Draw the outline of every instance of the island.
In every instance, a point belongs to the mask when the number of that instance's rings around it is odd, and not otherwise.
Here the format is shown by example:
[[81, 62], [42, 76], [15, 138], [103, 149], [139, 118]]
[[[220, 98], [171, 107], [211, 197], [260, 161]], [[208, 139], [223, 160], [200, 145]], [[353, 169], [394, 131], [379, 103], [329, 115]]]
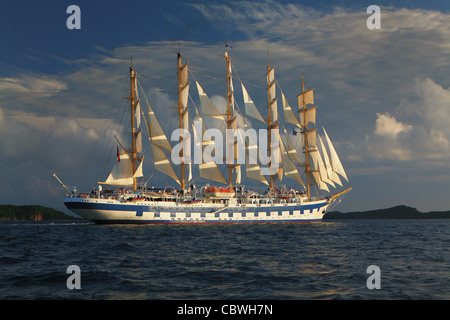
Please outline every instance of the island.
[[326, 213], [323, 219], [324, 221], [335, 220], [358, 219], [445, 219], [450, 218], [450, 211], [441, 211], [421, 212], [414, 208], [404, 205], [400, 205], [389, 208], [372, 210], [359, 212], [354, 212], [344, 213], [337, 211]]
[[19, 220], [24, 221], [35, 221], [58, 220], [73, 220], [78, 219], [55, 209], [37, 205], [0, 205], [0, 221], [15, 221]]

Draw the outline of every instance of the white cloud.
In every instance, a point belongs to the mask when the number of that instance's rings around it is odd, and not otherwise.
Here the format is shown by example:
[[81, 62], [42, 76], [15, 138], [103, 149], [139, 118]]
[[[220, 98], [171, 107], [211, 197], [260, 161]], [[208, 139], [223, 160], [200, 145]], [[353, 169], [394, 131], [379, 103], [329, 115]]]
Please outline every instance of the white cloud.
[[437, 84], [434, 80], [429, 78], [421, 79], [417, 78], [414, 83], [414, 93], [412, 97], [404, 97], [397, 109], [397, 113], [414, 121], [420, 121], [428, 128], [444, 132], [446, 135], [450, 135], [450, 88], [445, 89], [441, 85]]
[[404, 123], [399, 122], [393, 117], [388, 114], [377, 113], [376, 127], [374, 133], [377, 135], [384, 136], [391, 139], [395, 139], [400, 132], [407, 132], [412, 129], [412, 125], [402, 124]]
[[372, 135], [366, 135], [365, 148], [361, 151], [370, 151], [364, 157], [387, 160], [397, 160], [402, 161], [411, 159], [411, 154], [409, 149], [402, 143], [401, 134], [406, 134], [413, 129], [412, 125], [403, 124], [390, 115], [378, 113], [375, 126], [375, 129]]
[[[0, 108], [0, 148], [2, 156], [0, 160], [0, 174], [2, 181], [0, 188], [3, 201], [23, 204], [27, 203], [49, 205], [63, 209], [61, 200], [65, 194], [51, 174], [55, 170], [67, 185], [76, 184], [84, 189], [92, 187], [105, 171], [114, 160], [114, 152], [112, 152], [113, 135], [120, 137], [120, 133], [110, 129], [100, 132], [95, 129], [82, 126], [77, 120], [63, 117], [55, 117], [53, 121], [43, 120], [48, 126], [34, 125], [7, 116]], [[34, 121], [39, 121], [39, 117], [33, 116]]]
[[49, 168], [54, 167], [66, 168], [67, 169], [76, 164], [84, 161], [83, 156], [86, 155], [86, 149], [101, 136], [95, 130], [82, 128], [76, 120], [58, 117], [51, 124], [50, 122], [47, 128], [41, 128], [27, 124], [12, 118], [6, 118], [0, 128], [0, 147], [3, 156], [1, 161], [13, 166], [19, 163], [34, 160], [47, 164]]
[[268, 0], [259, 2], [247, 1], [232, 2], [217, 4], [219, 3], [207, 3], [209, 4], [195, 3], [189, 5], [197, 9], [208, 19], [212, 21], [222, 21], [226, 23], [238, 23], [242, 25], [244, 21], [251, 23], [272, 20], [277, 20], [308, 17], [321, 15], [318, 11], [301, 5], [287, 4], [281, 4], [275, 1]]
[[450, 129], [448, 125], [450, 121], [450, 89], [445, 89], [431, 79], [416, 79], [413, 94], [408, 98], [404, 98], [396, 109], [399, 118], [408, 120], [409, 124], [403, 122], [387, 113], [378, 113], [373, 133], [366, 136], [366, 148], [369, 152], [366, 157], [386, 160], [409, 161], [421, 161], [433, 159], [450, 159]]
[[21, 94], [34, 94], [34, 96], [45, 97], [49, 97], [54, 95], [57, 93], [66, 89], [67, 85], [59, 80], [49, 76], [45, 76], [27, 75], [23, 74], [18, 77], [6, 77], [0, 78], [0, 91], [2, 94], [13, 93], [15, 92]]

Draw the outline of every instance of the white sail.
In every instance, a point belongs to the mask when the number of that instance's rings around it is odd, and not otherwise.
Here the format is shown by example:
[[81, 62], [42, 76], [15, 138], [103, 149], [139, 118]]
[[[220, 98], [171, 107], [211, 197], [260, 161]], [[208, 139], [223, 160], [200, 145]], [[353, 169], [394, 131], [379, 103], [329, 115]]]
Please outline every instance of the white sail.
[[144, 157], [143, 156], [133, 176], [134, 178], [143, 177], [143, 161]]
[[339, 177], [332, 169], [331, 163], [325, 146], [323, 141], [322, 140], [320, 135], [318, 135], [320, 143], [323, 156], [324, 163], [327, 173], [328, 179], [342, 186], [342, 183]]
[[284, 138], [285, 138], [283, 142], [284, 142], [284, 146], [286, 150], [287, 154], [291, 160], [297, 162], [297, 163], [301, 163], [301, 160], [293, 143], [284, 126], [283, 124]]
[[308, 147], [311, 148], [315, 148], [317, 146], [316, 141], [316, 134], [317, 130], [315, 129], [309, 129], [307, 132], [307, 137]]
[[298, 95], [298, 107], [300, 108], [306, 105], [307, 104], [314, 104], [314, 98], [313, 89], [308, 90]]
[[179, 184], [181, 184], [171, 164], [168, 159], [167, 155], [165, 154], [164, 149], [171, 151], [172, 149], [152, 109], [147, 100], [147, 105], [148, 109], [149, 119], [146, 118], [143, 112], [142, 113], [144, 120], [146, 124], [148, 134], [151, 145], [155, 169], [165, 174], [175, 180]]
[[141, 118], [141, 109], [140, 102], [141, 101], [137, 100], [137, 104], [135, 110], [136, 127], [140, 128]]
[[230, 97], [231, 107], [232, 114], [234, 114], [235, 108], [234, 91], [233, 83], [232, 78], [232, 67], [230, 62], [229, 67], [229, 88], [229, 93]]
[[[296, 127], [293, 130], [292, 134], [288, 134], [290, 139], [297, 154], [301, 155], [303, 154], [304, 150], [304, 137], [300, 130], [300, 128]], [[301, 160], [300, 165], [305, 165], [305, 160], [303, 156], [302, 155]]]
[[177, 176], [167, 156], [162, 148], [156, 145], [152, 145], [152, 151], [155, 169], [161, 172], [175, 180], [177, 183], [181, 185], [180, 181]]
[[278, 112], [277, 103], [277, 99], [273, 99], [272, 102], [270, 102], [272, 113], [272, 121], [274, 122], [278, 121]]
[[165, 149], [171, 152], [172, 148], [166, 136], [159, 123], [153, 110], [147, 100], [148, 116], [148, 122], [145, 116], [144, 117], [147, 126], [148, 132], [149, 137], [151, 144]]
[[187, 106], [189, 95], [189, 88], [190, 84], [188, 82], [181, 90], [181, 101], [183, 110], [187, 108]]
[[[183, 145], [188, 146], [187, 148], [183, 148], [183, 163], [187, 164], [188, 168], [188, 181], [192, 180], [192, 170], [191, 151], [191, 147], [190, 149], [191, 143], [191, 137], [192, 136], [188, 135], [183, 138]], [[189, 131], [189, 114], [187, 108], [186, 108], [183, 114], [183, 119], [182, 117], [183, 125], [183, 129]]]
[[269, 185], [266, 178], [262, 175], [261, 174], [261, 168], [259, 165], [255, 164], [246, 164], [246, 176], [247, 178], [259, 181], [264, 184]]
[[274, 82], [270, 83], [269, 84], [269, 90], [271, 101], [272, 102], [276, 97], [276, 83]]
[[136, 99], [135, 114], [136, 127], [138, 128], [140, 127], [141, 119], [141, 109], [139, 96], [137, 82], [137, 78], [135, 78], [135, 99]]
[[281, 91], [282, 98], [283, 108], [284, 113], [285, 121], [300, 127], [300, 124], [298, 120], [288, 102], [283, 92]]
[[248, 143], [246, 140], [246, 177], [251, 179], [256, 180], [267, 185], [269, 185], [265, 176], [261, 174], [261, 168], [258, 163], [258, 159], [259, 149], [257, 144], [253, 138], [251, 134], [246, 136], [248, 136]]
[[241, 182], [241, 167], [242, 166], [238, 165], [234, 167], [235, 177], [236, 175], [235, 182], [236, 184], [240, 184]]
[[199, 176], [206, 179], [226, 184], [227, 183], [222, 174], [218, 168], [216, 163], [214, 162], [208, 162], [210, 163], [205, 163], [199, 164]]
[[[219, 182], [226, 184], [226, 182], [216, 163], [212, 159], [208, 159], [202, 158], [199, 167], [199, 176], [206, 179]], [[215, 145], [214, 140], [211, 139], [207, 141], [203, 141], [203, 137], [200, 136], [200, 134], [196, 129], [194, 124], [192, 125], [194, 136], [194, 142], [195, 140], [197, 150], [203, 154], [205, 148], [210, 145]], [[206, 128], [201, 118], [202, 117], [197, 116], [197, 121], [201, 121], [203, 128], [207, 129]]]
[[305, 124], [311, 123], [315, 125], [316, 123], [316, 106], [307, 108], [306, 109], [305, 111], [301, 110], [299, 111], [300, 119], [300, 123]]
[[247, 115], [264, 123], [265, 122], [263, 118], [253, 102], [243, 84], [241, 82], [245, 109], [246, 116]]
[[142, 131], [140, 128], [136, 133], [136, 152], [138, 153], [142, 153]]
[[272, 83], [275, 77], [274, 76], [274, 67], [273, 67], [271, 68], [270, 68], [267, 74], [268, 82], [271, 83]]
[[183, 88], [186, 84], [188, 80], [188, 65], [186, 62], [180, 69], [180, 83]]
[[317, 171], [309, 171], [309, 177], [310, 185], [318, 185], [319, 189], [325, 190], [325, 191], [329, 192], [329, 188], [328, 187], [320, 178], [320, 173]]
[[189, 163], [188, 170], [188, 181], [192, 181], [193, 178], [192, 173], [192, 165], [193, 164]]
[[328, 178], [328, 174], [324, 163], [320, 154], [319, 150], [315, 150], [309, 153], [310, 157], [311, 158], [314, 165], [314, 168], [319, 171], [321, 181], [329, 184], [334, 187], [334, 183], [329, 179]]
[[202, 115], [222, 120], [226, 120], [222, 114], [217, 108], [204, 91], [198, 82], [196, 81], [199, 97], [201, 105]]
[[128, 186], [133, 185], [133, 177], [142, 177], [142, 160], [140, 163], [136, 172], [133, 172], [133, 166], [132, 161], [127, 153], [123, 153], [118, 156], [118, 160], [115, 165], [112, 171], [106, 180], [106, 181], [99, 183], [115, 185]]
[[[243, 141], [243, 138], [241, 134], [242, 133], [239, 129], [237, 118], [237, 116], [234, 116], [231, 121], [231, 127], [234, 131], [227, 131], [227, 144], [228, 144], [227, 148], [230, 148], [226, 150], [228, 151], [229, 150], [233, 150], [233, 158], [236, 160], [241, 159], [239, 158], [244, 155], [240, 154], [240, 153], [238, 141]], [[236, 178], [235, 179], [235, 183], [240, 185], [241, 181], [241, 168], [240, 164], [235, 163], [233, 167], [233, 171]], [[236, 139], [235, 141], [234, 137], [234, 134], [237, 134]], [[227, 158], [229, 156], [227, 152]]]
[[181, 67], [179, 71], [180, 73], [180, 84], [179, 82], [180, 89], [179, 87], [181, 99], [181, 105], [183, 112], [187, 107], [188, 100], [189, 94], [189, 89], [190, 83], [188, 83], [188, 65], [187, 63]]
[[286, 148], [283, 142], [283, 141], [280, 140], [280, 146], [282, 157], [283, 164], [284, 174], [286, 177], [295, 181], [304, 187], [305, 187], [303, 180], [302, 180], [297, 168], [290, 158]]
[[339, 174], [343, 177], [348, 181], [348, 180], [347, 176], [333, 145], [325, 129], [323, 128], [330, 153], [332, 166], [333, 170], [334, 171]]
[[[278, 169], [277, 176], [278, 174], [278, 179], [282, 180], [283, 176], [283, 172], [282, 161], [283, 161], [282, 154], [282, 150], [281, 146], [282, 144], [282, 140], [279, 131], [279, 122], [272, 125], [272, 130], [271, 135], [272, 133], [274, 138], [275, 136], [275, 140], [270, 143], [276, 143], [278, 140], [279, 144], [278, 148], [272, 148], [272, 153], [278, 152], [278, 154], [275, 154], [275, 162], [278, 159], [280, 165]], [[276, 175], [273, 177], [276, 178]]]

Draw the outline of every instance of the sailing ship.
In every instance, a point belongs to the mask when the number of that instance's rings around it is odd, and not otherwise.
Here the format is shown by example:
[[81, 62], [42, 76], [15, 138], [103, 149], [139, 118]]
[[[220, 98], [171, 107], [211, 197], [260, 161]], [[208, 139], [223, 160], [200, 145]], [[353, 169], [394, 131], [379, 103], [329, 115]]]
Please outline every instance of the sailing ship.
[[[188, 106], [190, 88], [188, 63], [182, 63], [181, 54], [177, 52], [178, 103], [176, 107], [178, 115], [179, 143], [175, 148], [170, 144], [151, 105], [145, 96], [146, 112], [143, 106], [144, 100], [139, 98], [139, 83], [136, 71], [130, 66], [130, 91], [129, 100], [131, 120], [131, 147], [127, 149], [117, 137], [117, 163], [105, 181], [98, 182], [98, 187], [88, 193], [77, 193], [76, 189], [68, 190], [64, 203], [68, 209], [80, 216], [96, 223], [171, 224], [210, 223], [266, 223], [319, 222], [328, 210], [338, 203], [351, 187], [339, 192], [330, 192], [330, 188], [343, 187], [342, 179], [348, 179], [334, 147], [323, 126], [320, 135], [316, 121], [317, 108], [314, 104], [314, 89], [306, 90], [302, 73], [301, 90], [297, 97], [298, 103], [297, 115], [289, 104], [275, 77], [275, 68], [268, 62], [266, 76], [267, 108], [266, 119], [262, 116], [240, 78], [245, 112], [240, 112], [234, 94], [232, 66], [227, 45], [224, 58], [226, 62], [227, 102], [225, 113], [217, 107], [205, 92], [199, 82], [195, 80], [200, 102], [200, 110], [194, 105]], [[148, 188], [138, 182], [143, 179], [143, 167], [144, 159], [142, 144], [143, 133], [141, 123], [146, 130], [151, 147], [154, 169], [173, 179], [178, 187]], [[267, 140], [266, 146], [256, 143], [257, 136], [250, 134], [251, 122], [249, 118], [263, 123]], [[213, 139], [210, 130], [215, 123], [225, 134], [226, 153], [218, 146], [218, 139]], [[198, 165], [199, 176], [212, 182], [199, 188], [194, 188], [191, 167]], [[265, 187], [259, 192], [241, 183], [243, 170], [247, 179], [255, 180]], [[281, 92], [284, 117], [279, 117], [277, 91]], [[189, 121], [189, 108], [195, 111], [195, 121]], [[287, 179], [297, 186], [288, 188], [283, 182]], [[293, 126], [292, 134], [288, 134], [286, 126]], [[189, 149], [194, 141], [194, 155]], [[226, 170], [225, 176], [221, 170], [221, 165]], [[191, 161], [200, 156], [201, 161]], [[312, 190], [319, 191], [315, 196]], [[194, 138], [192, 142], [190, 131]]]

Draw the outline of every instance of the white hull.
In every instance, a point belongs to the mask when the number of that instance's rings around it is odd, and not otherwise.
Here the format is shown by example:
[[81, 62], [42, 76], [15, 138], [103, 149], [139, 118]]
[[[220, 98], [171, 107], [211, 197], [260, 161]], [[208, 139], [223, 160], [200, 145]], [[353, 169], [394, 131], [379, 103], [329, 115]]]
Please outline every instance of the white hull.
[[320, 222], [330, 203], [327, 199], [320, 200], [303, 203], [245, 204], [226, 205], [217, 203], [183, 203], [141, 200], [139, 201], [125, 202], [113, 199], [68, 197], [64, 203], [70, 210], [83, 218], [99, 223], [154, 224], [220, 223], [273, 223]]

